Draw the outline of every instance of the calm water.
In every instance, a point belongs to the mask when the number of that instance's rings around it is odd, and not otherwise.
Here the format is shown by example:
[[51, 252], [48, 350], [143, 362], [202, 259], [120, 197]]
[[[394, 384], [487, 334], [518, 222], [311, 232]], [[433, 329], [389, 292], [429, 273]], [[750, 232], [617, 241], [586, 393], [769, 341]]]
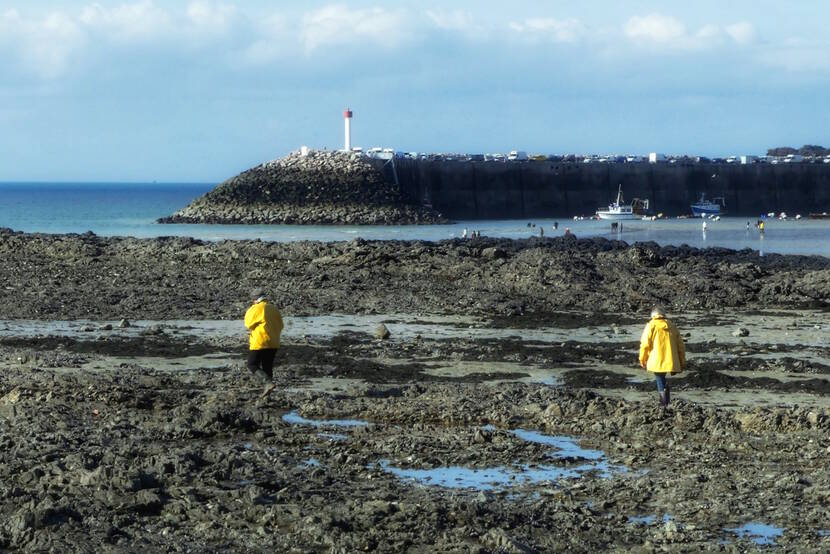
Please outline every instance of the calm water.
[[[527, 227], [528, 220], [463, 221], [449, 225], [403, 226], [177, 225], [160, 225], [153, 222], [159, 217], [173, 213], [212, 188], [214, 184], [34, 184], [0, 183], [0, 226], [28, 232], [79, 233], [90, 231], [103, 236], [132, 236], [136, 237], [187, 236], [208, 240], [257, 238], [272, 241], [318, 240], [325, 241], [350, 240], [356, 237], [367, 239], [403, 239], [438, 240], [460, 237], [464, 228], [481, 231], [482, 235], [515, 238], [538, 236], [540, 226], [547, 236], [561, 236], [568, 226], [578, 237], [601, 236], [621, 239], [627, 242], [654, 241], [660, 244], [686, 244], [699, 247], [751, 248], [761, 255], [772, 253], [816, 254], [830, 257], [830, 220], [767, 220], [765, 236], [761, 236], [753, 226], [746, 230], [747, 218], [724, 217], [721, 221], [708, 221], [705, 235], [700, 219], [680, 219], [624, 222], [622, 231], [612, 233], [608, 222], [590, 220], [576, 221], [565, 219], [534, 219], [535, 227]], [[553, 230], [554, 220], [559, 223], [558, 231]]]

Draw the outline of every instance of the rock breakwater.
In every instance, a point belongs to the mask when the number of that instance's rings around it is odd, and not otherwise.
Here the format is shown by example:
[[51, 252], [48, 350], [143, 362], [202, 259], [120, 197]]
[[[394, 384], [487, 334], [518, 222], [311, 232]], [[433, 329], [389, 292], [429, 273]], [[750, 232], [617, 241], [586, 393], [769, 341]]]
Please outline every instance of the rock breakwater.
[[258, 224], [423, 224], [446, 223], [446, 219], [433, 209], [407, 202], [392, 179], [387, 178], [380, 161], [349, 153], [311, 151], [306, 155], [294, 154], [256, 166], [222, 183], [175, 214], [159, 219], [159, 223]]

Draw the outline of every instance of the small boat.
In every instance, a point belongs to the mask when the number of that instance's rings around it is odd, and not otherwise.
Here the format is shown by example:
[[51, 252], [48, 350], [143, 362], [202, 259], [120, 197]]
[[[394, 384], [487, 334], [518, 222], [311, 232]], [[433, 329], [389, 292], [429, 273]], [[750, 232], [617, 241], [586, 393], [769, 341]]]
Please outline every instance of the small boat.
[[596, 214], [599, 219], [606, 220], [634, 220], [641, 219], [644, 211], [648, 210], [648, 200], [640, 200], [635, 198], [631, 204], [624, 204], [622, 189], [620, 184], [616, 201], [612, 203], [605, 209], [601, 208], [597, 210]]
[[826, 212], [821, 212], [823, 213], [809, 213], [809, 219], [830, 219], [830, 215]]
[[725, 201], [723, 197], [717, 197], [712, 200], [705, 200], [705, 193], [702, 193], [700, 199], [697, 203], [691, 204], [691, 210], [694, 217], [704, 217], [718, 215], [721, 213], [721, 208], [725, 206]]

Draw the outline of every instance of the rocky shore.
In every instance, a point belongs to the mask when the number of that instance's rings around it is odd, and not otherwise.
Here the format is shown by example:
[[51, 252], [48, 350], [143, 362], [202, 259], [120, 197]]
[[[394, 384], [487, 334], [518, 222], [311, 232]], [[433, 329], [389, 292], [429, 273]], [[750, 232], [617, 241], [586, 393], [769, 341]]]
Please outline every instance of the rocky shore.
[[[8, 551], [323, 552], [670, 552], [827, 551], [830, 545], [830, 320], [826, 311], [830, 288], [830, 259], [714, 249], [705, 250], [576, 238], [418, 242], [276, 243], [31, 235], [0, 230], [0, 546]], [[244, 366], [245, 335], [240, 322], [250, 287], [268, 285], [287, 320], [276, 372], [277, 390], [265, 401]], [[665, 303], [685, 338], [690, 361], [686, 372], [671, 378], [674, 406], [665, 415], [657, 409], [653, 381], [635, 364], [639, 334], [653, 302]]]
[[768, 255], [760, 259], [755, 252], [685, 247], [661, 247], [653, 243], [628, 244], [603, 238], [581, 239], [566, 237], [518, 240], [500, 239], [451, 240], [434, 243], [418, 241], [377, 241], [268, 243], [256, 240], [207, 242], [186, 238], [133, 239], [100, 237], [93, 235], [42, 235], [0, 230], [0, 312], [7, 318], [40, 319], [180, 319], [237, 319], [251, 288], [265, 285], [288, 315], [339, 313], [396, 313], [471, 314], [497, 318], [519, 318], [535, 324], [562, 311], [579, 310], [601, 313], [640, 313], [660, 302], [675, 310], [701, 309], [765, 309], [791, 307], [827, 307], [830, 297], [830, 260], [823, 257]]
[[262, 224], [321, 224], [390, 225], [446, 223], [447, 219], [430, 208], [405, 202], [398, 186], [385, 175], [380, 162], [355, 154], [332, 151], [309, 151], [306, 156], [295, 153], [283, 158], [261, 164], [225, 181], [175, 214], [159, 219], [159, 223]]

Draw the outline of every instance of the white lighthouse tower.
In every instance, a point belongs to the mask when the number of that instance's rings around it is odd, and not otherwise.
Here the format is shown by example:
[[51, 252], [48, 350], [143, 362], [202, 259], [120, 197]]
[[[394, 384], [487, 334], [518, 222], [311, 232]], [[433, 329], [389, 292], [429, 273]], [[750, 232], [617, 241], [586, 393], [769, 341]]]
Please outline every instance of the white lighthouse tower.
[[353, 116], [353, 112], [348, 108], [344, 111], [345, 137], [344, 150], [348, 152], [351, 151], [351, 132], [350, 123]]

